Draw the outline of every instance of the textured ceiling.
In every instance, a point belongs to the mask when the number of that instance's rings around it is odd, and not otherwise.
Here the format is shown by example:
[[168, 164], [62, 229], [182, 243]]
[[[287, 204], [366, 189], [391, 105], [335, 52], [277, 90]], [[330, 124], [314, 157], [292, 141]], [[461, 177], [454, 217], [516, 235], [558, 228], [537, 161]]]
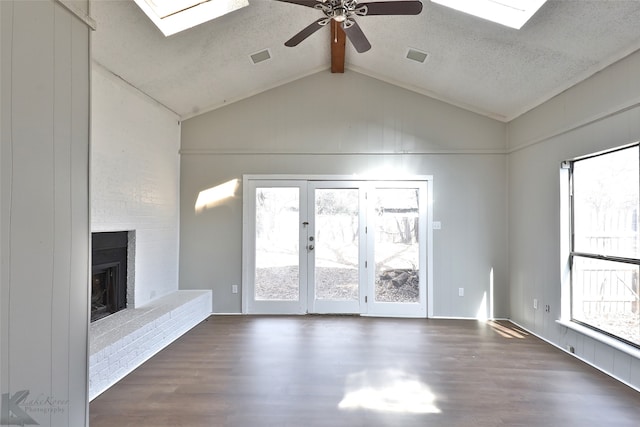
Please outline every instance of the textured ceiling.
[[[515, 30], [472, 17], [424, 0], [424, 9], [419, 16], [381, 16], [357, 17], [358, 22], [372, 44], [370, 51], [359, 55], [347, 41], [346, 69], [359, 72], [497, 119], [507, 121], [516, 117], [616, 61], [640, 48], [640, 0], [549, 0], [521, 30]], [[322, 14], [317, 10], [271, 0], [249, 0], [250, 5], [215, 20], [166, 38], [148, 19], [131, 0], [91, 0], [91, 14], [98, 24], [92, 38], [92, 52], [94, 60], [185, 119], [319, 71], [330, 73], [330, 30], [322, 29], [294, 48], [285, 47], [283, 43]], [[424, 64], [405, 59], [408, 48], [415, 48], [430, 53]], [[268, 48], [273, 59], [254, 65], [249, 55]]]

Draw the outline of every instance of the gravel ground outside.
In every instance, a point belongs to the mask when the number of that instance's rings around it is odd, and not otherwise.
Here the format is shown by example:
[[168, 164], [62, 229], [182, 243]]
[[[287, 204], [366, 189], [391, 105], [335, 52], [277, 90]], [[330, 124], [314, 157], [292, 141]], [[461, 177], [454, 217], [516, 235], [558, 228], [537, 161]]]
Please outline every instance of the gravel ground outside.
[[[260, 268], [256, 269], [256, 295], [258, 300], [281, 300], [290, 301], [299, 299], [299, 270], [297, 266], [286, 266], [282, 267]], [[417, 270], [397, 269], [393, 270], [385, 270], [376, 276], [376, 296], [378, 302], [404, 302], [408, 303], [417, 302], [419, 297], [419, 288]], [[320, 267], [316, 269], [316, 294], [319, 298], [329, 300], [352, 300], [358, 298], [358, 271], [352, 268]]]

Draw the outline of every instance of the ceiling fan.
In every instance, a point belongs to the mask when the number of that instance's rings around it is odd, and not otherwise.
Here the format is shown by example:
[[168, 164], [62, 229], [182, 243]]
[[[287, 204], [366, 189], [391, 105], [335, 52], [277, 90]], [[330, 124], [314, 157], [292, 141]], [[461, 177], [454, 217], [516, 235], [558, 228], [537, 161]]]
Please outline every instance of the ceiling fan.
[[374, 2], [364, 2], [360, 3], [356, 0], [276, 0], [283, 2], [291, 3], [320, 10], [325, 15], [308, 26], [295, 35], [284, 44], [289, 47], [296, 46], [315, 32], [331, 23], [333, 39], [332, 48], [332, 72], [343, 72], [343, 70], [334, 71], [334, 60], [340, 61], [340, 55], [342, 58], [342, 69], [344, 65], [344, 34], [350, 40], [357, 52], [362, 53], [370, 49], [371, 45], [354, 18], [358, 16], [389, 15], [418, 15], [422, 10], [422, 1], [412, 0], [384, 1]]

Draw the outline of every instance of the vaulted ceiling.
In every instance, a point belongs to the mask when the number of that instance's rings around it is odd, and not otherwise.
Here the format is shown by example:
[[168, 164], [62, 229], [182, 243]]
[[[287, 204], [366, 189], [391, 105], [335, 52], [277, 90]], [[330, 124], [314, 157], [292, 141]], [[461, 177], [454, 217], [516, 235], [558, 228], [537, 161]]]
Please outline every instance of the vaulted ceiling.
[[[358, 54], [350, 43], [346, 43], [346, 70], [362, 73], [502, 121], [509, 121], [640, 48], [640, 0], [549, 0], [521, 30], [510, 29], [424, 0], [423, 12], [416, 16], [364, 16], [356, 19], [373, 47], [367, 52]], [[317, 72], [329, 73], [331, 33], [329, 28], [323, 28], [295, 47], [285, 47], [284, 43], [300, 30], [322, 16], [320, 11], [297, 5], [270, 0], [249, 0], [249, 6], [183, 32], [167, 37], [161, 33], [132, 0], [91, 0], [91, 14], [98, 24], [92, 38], [92, 54], [95, 61], [186, 119]], [[422, 63], [406, 59], [409, 48], [429, 53], [427, 60]], [[269, 49], [270, 59], [254, 64], [249, 55]], [[341, 79], [340, 73], [331, 78]]]

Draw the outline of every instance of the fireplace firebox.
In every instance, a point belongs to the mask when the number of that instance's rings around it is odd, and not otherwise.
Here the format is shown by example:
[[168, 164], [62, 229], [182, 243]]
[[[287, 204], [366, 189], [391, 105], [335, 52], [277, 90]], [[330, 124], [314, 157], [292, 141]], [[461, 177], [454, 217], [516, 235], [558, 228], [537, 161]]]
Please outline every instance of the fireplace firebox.
[[90, 287], [91, 291], [91, 323], [127, 307], [127, 260], [128, 232], [112, 232], [92, 233], [92, 275]]

